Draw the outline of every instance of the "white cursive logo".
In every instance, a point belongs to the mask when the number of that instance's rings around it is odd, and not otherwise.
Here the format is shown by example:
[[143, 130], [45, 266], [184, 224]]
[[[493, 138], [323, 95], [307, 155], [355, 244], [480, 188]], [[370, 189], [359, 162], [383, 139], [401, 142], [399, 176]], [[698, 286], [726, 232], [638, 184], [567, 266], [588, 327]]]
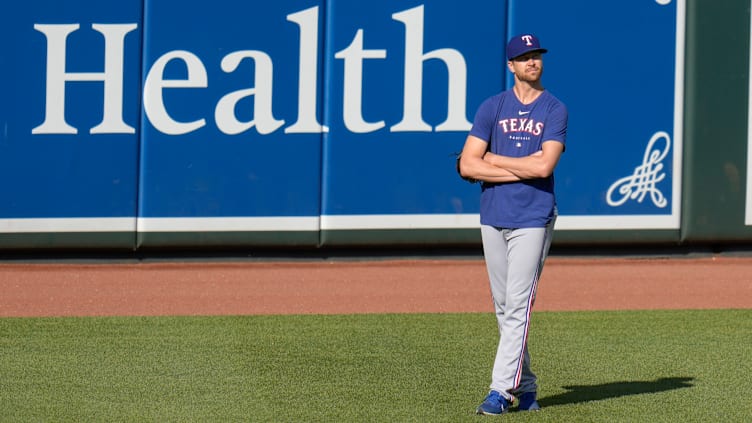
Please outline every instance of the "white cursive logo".
[[[661, 131], [654, 134], [650, 140], [645, 151], [642, 165], [637, 167], [632, 175], [617, 180], [609, 189], [606, 195], [606, 200], [609, 206], [616, 207], [621, 205], [629, 199], [636, 200], [641, 203], [645, 197], [647, 193], [650, 193], [651, 199], [656, 206], [662, 208], [667, 205], [667, 199], [656, 186], [656, 184], [666, 178], [666, 173], [662, 171], [665, 166], [661, 162], [668, 154], [670, 147], [670, 136], [665, 132]], [[665, 148], [661, 151], [653, 147], [659, 139], [665, 140]], [[620, 198], [614, 200], [612, 197], [615, 191], [620, 195]]]

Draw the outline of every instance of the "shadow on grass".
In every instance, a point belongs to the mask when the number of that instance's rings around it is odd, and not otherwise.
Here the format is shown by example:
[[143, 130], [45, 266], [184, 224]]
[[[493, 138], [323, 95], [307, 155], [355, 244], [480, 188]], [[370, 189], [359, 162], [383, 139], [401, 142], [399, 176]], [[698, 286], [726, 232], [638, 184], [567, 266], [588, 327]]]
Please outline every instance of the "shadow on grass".
[[688, 377], [671, 377], [667, 378], [661, 378], [651, 381], [628, 381], [616, 382], [594, 385], [580, 385], [564, 386], [567, 392], [538, 399], [541, 406], [552, 406], [587, 402], [640, 394], [654, 393], [692, 387], [694, 378]]

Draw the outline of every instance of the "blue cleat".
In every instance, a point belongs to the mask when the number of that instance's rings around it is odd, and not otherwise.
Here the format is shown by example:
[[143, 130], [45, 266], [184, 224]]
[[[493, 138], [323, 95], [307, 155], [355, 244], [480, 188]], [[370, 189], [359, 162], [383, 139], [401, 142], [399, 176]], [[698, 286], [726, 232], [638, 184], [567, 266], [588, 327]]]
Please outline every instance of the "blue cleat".
[[527, 392], [519, 395], [519, 400], [518, 411], [535, 411], [540, 410], [540, 406], [536, 399], [537, 395], [536, 392]]
[[477, 409], [476, 412], [477, 414], [486, 415], [499, 415], [504, 413], [508, 411], [510, 403], [507, 399], [501, 396], [498, 392], [491, 390], [483, 402]]

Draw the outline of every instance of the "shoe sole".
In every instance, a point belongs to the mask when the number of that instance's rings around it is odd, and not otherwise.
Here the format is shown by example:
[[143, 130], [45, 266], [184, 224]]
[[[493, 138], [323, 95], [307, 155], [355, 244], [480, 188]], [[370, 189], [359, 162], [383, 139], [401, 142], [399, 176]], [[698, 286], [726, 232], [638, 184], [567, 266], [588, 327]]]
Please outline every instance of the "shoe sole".
[[476, 409], [476, 414], [480, 415], [497, 416], [504, 414], [508, 410], [504, 410], [499, 413], [493, 413], [485, 411], [480, 408]]

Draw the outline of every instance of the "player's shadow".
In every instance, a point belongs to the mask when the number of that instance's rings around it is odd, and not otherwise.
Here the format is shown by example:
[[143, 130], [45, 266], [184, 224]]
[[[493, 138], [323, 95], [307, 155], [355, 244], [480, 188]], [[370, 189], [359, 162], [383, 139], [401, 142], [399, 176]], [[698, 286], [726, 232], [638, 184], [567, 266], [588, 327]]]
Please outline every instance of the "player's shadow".
[[658, 379], [651, 381], [629, 381], [615, 382], [593, 385], [582, 385], [562, 386], [567, 392], [541, 398], [539, 400], [541, 407], [588, 402], [633, 395], [662, 392], [678, 389], [693, 387], [694, 378], [690, 377], [667, 377]]

